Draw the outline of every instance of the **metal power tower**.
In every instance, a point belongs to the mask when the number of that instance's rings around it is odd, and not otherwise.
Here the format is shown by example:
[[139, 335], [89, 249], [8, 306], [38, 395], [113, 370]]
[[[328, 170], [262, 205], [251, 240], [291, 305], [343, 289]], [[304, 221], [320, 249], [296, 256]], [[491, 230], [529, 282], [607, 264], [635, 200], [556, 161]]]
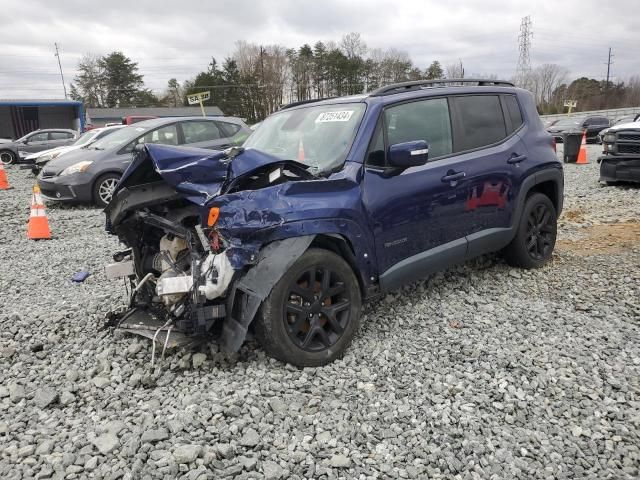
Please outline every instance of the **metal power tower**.
[[523, 88], [527, 88], [528, 78], [531, 70], [530, 61], [530, 54], [531, 38], [533, 35], [531, 28], [531, 23], [530, 16], [527, 16], [521, 19], [520, 33], [518, 37], [519, 51], [519, 57], [516, 72], [515, 81], [516, 85]]

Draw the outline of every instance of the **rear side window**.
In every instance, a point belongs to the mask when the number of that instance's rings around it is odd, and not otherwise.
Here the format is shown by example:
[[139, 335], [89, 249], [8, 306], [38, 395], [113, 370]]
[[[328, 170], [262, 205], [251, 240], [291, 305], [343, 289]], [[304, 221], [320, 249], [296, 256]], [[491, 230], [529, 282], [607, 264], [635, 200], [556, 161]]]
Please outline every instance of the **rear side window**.
[[503, 114], [498, 95], [479, 95], [475, 96], [466, 96], [452, 97], [457, 112], [459, 133], [457, 131], [455, 150], [462, 151], [475, 149], [496, 143], [504, 139], [507, 135]]
[[53, 140], [59, 140], [68, 139], [72, 138], [72, 134], [68, 132], [50, 132], [50, 139]]
[[231, 137], [237, 133], [240, 129], [241, 128], [239, 125], [226, 122], [216, 122], [217, 125], [221, 132], [224, 137]]
[[513, 95], [504, 95], [503, 98], [506, 108], [507, 114], [510, 120], [510, 129], [509, 126], [509, 122], [507, 122], [507, 129], [509, 134], [518, 129], [523, 123], [522, 115], [516, 97]]
[[188, 122], [184, 122], [181, 124], [183, 132], [185, 144], [189, 144], [220, 139], [222, 135], [216, 123], [212, 121], [192, 121]]
[[390, 146], [399, 143], [421, 140], [426, 141], [429, 146], [429, 159], [452, 153], [452, 142], [451, 125], [447, 100], [443, 98], [436, 98], [406, 103], [391, 107], [385, 110], [385, 125], [387, 136], [387, 145]]

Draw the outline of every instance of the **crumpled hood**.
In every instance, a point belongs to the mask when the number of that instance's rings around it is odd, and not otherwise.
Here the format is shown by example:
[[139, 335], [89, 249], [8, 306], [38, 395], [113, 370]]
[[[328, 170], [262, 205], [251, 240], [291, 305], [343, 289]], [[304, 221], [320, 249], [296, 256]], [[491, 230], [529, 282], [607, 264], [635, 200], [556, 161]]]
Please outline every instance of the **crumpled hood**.
[[204, 149], [153, 144], [145, 144], [146, 155], [138, 155], [124, 173], [115, 192], [126, 186], [126, 180], [149, 158], [153, 164], [153, 168], [163, 179], [167, 183], [188, 200], [201, 206], [205, 205], [211, 198], [219, 194], [224, 183], [251, 172], [256, 169], [268, 165], [294, 163], [303, 168], [308, 168], [304, 164], [291, 160], [284, 160], [257, 150], [251, 149], [245, 150], [231, 160], [224, 151], [215, 151]]

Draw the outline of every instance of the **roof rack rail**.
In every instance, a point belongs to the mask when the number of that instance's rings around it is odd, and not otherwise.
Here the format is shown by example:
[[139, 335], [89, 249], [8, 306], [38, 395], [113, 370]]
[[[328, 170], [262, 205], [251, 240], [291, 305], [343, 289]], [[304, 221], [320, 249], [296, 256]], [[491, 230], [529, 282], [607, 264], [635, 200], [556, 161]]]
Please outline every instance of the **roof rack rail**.
[[279, 110], [283, 110], [301, 105], [318, 102], [325, 100], [327, 100], [336, 97], [323, 97], [325, 98], [310, 99], [294, 102], [280, 106]]
[[456, 85], [462, 86], [466, 84], [477, 84], [477, 86], [507, 86], [514, 87], [513, 83], [504, 80], [484, 79], [462, 78], [454, 78], [450, 79], [443, 79], [423, 80], [413, 81], [391, 84], [377, 89], [370, 93], [369, 96], [382, 96], [387, 95], [437, 86]]

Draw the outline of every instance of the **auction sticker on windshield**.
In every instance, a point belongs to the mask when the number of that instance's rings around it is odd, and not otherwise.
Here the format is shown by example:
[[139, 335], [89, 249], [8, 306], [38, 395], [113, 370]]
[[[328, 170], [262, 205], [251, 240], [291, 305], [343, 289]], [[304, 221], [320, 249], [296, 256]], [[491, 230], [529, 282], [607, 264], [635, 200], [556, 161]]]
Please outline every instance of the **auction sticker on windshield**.
[[324, 112], [320, 113], [318, 117], [316, 118], [315, 123], [336, 122], [348, 122], [354, 112], [353, 110], [347, 110], [345, 111], [340, 111]]

